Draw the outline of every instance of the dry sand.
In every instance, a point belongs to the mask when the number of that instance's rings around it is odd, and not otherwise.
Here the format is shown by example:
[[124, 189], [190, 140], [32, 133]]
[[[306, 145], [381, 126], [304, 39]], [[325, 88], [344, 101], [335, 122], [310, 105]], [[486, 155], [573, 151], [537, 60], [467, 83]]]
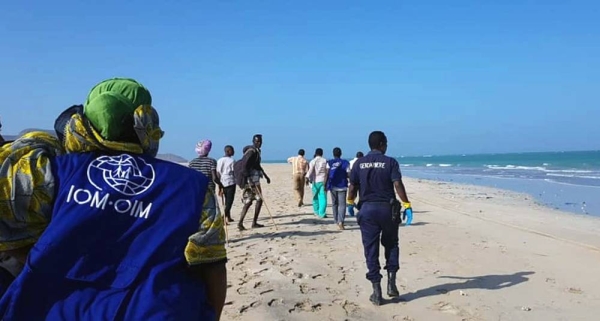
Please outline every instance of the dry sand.
[[[264, 196], [278, 226], [276, 231], [264, 207], [261, 217], [265, 228], [238, 232], [235, 223], [229, 226], [228, 293], [222, 320], [525, 320], [600, 320], [600, 220], [556, 211], [537, 205], [529, 196], [496, 189], [409, 179], [404, 180], [415, 211], [413, 226], [400, 228], [401, 266], [397, 282], [402, 297], [392, 300], [386, 299], [386, 305], [375, 307], [367, 300], [372, 287], [365, 278], [366, 269], [359, 230], [354, 218], [347, 218], [347, 231], [338, 231], [330, 215], [325, 219], [317, 219], [309, 206], [297, 208], [291, 188], [291, 169], [283, 164], [265, 166], [273, 181], [270, 186], [263, 182]], [[242, 207], [237, 194], [233, 215], [236, 220]], [[304, 202], [310, 205], [311, 195], [307, 188]], [[246, 226], [250, 226], [251, 212], [247, 217]]]

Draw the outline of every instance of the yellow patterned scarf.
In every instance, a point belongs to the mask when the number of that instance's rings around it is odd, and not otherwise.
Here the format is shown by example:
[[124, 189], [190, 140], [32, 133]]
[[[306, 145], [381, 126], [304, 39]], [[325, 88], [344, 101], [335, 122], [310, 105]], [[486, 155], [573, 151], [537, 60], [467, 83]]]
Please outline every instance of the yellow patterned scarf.
[[64, 152], [57, 138], [43, 132], [31, 132], [12, 142], [4, 143], [0, 149], [0, 251], [17, 249], [33, 244], [44, 231], [51, 218], [55, 189], [55, 182], [52, 173], [50, 159]]
[[142, 105], [135, 110], [134, 115], [134, 129], [139, 140], [140, 144], [124, 142], [117, 142], [104, 139], [92, 126], [82, 113], [78, 112], [72, 114], [64, 127], [62, 132], [64, 144], [67, 153], [76, 153], [96, 151], [107, 151], [112, 152], [117, 151], [156, 156], [158, 151], [159, 141], [162, 137], [164, 133], [160, 128], [158, 124], [158, 115], [153, 107], [146, 105]]

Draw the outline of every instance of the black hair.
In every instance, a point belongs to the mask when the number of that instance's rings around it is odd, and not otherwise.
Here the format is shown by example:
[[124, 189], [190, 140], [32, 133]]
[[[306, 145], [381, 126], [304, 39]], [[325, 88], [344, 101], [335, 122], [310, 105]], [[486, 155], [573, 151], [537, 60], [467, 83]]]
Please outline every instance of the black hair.
[[226, 145], [224, 148], [224, 150], [230, 149], [234, 150], [233, 146], [231, 145]]
[[262, 134], [255, 134], [253, 137], [253, 141], [257, 139], [261, 139], [262, 141]]
[[333, 156], [337, 158], [340, 158], [342, 154], [342, 150], [338, 147], [335, 147], [333, 150]]
[[381, 148], [382, 146], [387, 144], [387, 138], [383, 132], [381, 131], [374, 131], [372, 132], [371, 132], [368, 139], [369, 147], [373, 150]]
[[321, 148], [317, 148], [315, 151], [315, 156], [323, 156], [323, 149]]
[[305, 155], [305, 150], [303, 149], [299, 149], [298, 154], [298, 155], [303, 156]]
[[360, 151], [356, 153], [356, 158], [359, 158], [364, 157], [364, 156], [363, 152]]

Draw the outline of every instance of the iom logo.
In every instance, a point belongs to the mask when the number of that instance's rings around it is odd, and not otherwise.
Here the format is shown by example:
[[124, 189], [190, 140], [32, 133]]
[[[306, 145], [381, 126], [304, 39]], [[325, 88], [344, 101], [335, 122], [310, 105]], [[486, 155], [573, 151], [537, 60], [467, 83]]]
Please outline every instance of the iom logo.
[[[152, 186], [155, 178], [155, 172], [153, 166], [148, 164], [141, 158], [124, 154], [117, 156], [100, 156], [89, 164], [87, 172], [88, 178], [91, 184], [99, 190], [103, 190], [103, 186], [108, 185], [114, 190], [126, 196], [134, 196], [142, 194]], [[99, 176], [102, 177], [103, 182], [97, 182]]]

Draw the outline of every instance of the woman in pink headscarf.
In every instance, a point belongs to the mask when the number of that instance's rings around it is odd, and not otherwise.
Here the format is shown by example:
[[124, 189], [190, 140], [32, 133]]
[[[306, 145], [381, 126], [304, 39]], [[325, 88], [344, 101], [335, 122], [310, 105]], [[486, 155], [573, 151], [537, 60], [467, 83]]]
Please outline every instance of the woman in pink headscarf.
[[195, 150], [198, 155], [198, 157], [194, 159], [189, 163], [189, 167], [198, 171], [202, 173], [207, 176], [210, 180], [209, 187], [215, 193], [215, 186], [218, 185], [220, 189], [224, 188], [217, 175], [216, 170], [217, 163], [215, 159], [208, 157], [212, 147], [212, 142], [209, 140], [203, 140], [197, 143]]

